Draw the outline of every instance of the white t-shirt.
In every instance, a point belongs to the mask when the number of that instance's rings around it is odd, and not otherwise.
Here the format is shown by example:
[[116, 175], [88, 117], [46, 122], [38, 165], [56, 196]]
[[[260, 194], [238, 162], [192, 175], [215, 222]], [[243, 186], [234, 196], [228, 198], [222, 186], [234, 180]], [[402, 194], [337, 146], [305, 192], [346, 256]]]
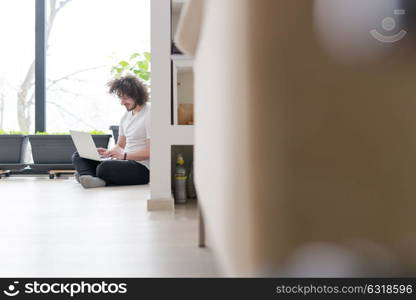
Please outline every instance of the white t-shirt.
[[[146, 102], [145, 106], [137, 113], [133, 114], [131, 111], [127, 111], [123, 116], [120, 122], [119, 131], [119, 136], [126, 136], [126, 145], [124, 151], [125, 153], [135, 152], [144, 148], [146, 144], [146, 139], [150, 139], [150, 135], [151, 131], [150, 126], [150, 103]], [[140, 160], [142, 161], [136, 161], [146, 166], [149, 170], [149, 160]]]

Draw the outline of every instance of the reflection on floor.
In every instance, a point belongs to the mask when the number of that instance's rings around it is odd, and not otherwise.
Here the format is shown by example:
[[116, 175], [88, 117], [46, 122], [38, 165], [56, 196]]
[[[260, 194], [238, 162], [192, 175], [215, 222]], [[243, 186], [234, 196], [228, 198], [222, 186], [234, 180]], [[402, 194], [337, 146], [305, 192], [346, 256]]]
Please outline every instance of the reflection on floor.
[[149, 186], [114, 187], [85, 190], [71, 178], [50, 180], [46, 178], [13, 177], [0, 179], [0, 277], [7, 277], [207, 277], [220, 276], [210, 249], [201, 249], [197, 247], [197, 215], [195, 203], [180, 206], [173, 212], [147, 212], [146, 201], [149, 196]]

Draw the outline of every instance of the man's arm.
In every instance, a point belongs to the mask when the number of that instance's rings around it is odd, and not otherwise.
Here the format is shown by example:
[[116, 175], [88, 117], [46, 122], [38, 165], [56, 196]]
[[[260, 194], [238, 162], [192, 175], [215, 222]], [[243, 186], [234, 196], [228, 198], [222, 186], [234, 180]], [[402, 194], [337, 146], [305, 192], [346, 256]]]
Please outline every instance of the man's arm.
[[[129, 160], [134, 160], [138, 161], [142, 160], [146, 160], [150, 158], [150, 139], [146, 139], [146, 144], [144, 148], [140, 150], [132, 152], [127, 153], [127, 155], [126, 159]], [[124, 152], [111, 152], [111, 157], [116, 159], [123, 160], [124, 158]]]
[[127, 155], [126, 159], [129, 160], [134, 160], [138, 161], [143, 160], [148, 160], [150, 157], [150, 139], [146, 139], [146, 144], [144, 148], [140, 150], [133, 152], [127, 153]]
[[104, 148], [97, 148], [97, 150], [100, 155], [106, 156], [110, 157], [108, 156], [114, 157], [115, 154], [119, 153], [123, 153], [126, 143], [126, 137], [124, 136], [119, 136], [118, 139], [117, 144], [112, 147], [112, 148], [108, 150]]
[[118, 139], [117, 144], [110, 150], [115, 150], [123, 152], [126, 145], [126, 137], [124, 136], [119, 136]]

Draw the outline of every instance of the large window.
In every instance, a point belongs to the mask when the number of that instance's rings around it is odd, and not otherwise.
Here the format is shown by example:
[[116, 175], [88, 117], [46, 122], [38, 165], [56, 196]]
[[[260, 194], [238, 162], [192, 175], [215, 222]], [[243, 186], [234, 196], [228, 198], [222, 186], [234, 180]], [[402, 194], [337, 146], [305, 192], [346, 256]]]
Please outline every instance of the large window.
[[[117, 62], [128, 59], [134, 53], [150, 52], [150, 0], [45, 0], [46, 4], [45, 22], [47, 23], [45, 52], [46, 64], [46, 82], [45, 87], [46, 113], [37, 114], [37, 118], [46, 118], [46, 131], [53, 132], [64, 132], [70, 129], [89, 130], [108, 130], [110, 125], [117, 125], [123, 111], [117, 99], [107, 94], [106, 83], [112, 78], [111, 69]], [[11, 130], [20, 130], [33, 132], [35, 128], [35, 115], [34, 70], [31, 66], [35, 58], [35, 0], [15, 0], [13, 1], [0, 1], [0, 34], [2, 41], [0, 64], [0, 129]]]
[[12, 1], [0, 1], [0, 36], [1, 40], [0, 55], [0, 129], [5, 130], [21, 130], [26, 131], [33, 130], [34, 126], [34, 64], [35, 52], [34, 48], [35, 38], [35, 8], [34, 1], [22, 0], [16, 0]]
[[[109, 126], [118, 124], [123, 110], [118, 101], [108, 94], [106, 84], [111, 78], [111, 66], [119, 61], [128, 59], [133, 53], [138, 52], [150, 51], [150, 0], [71, 0], [57, 15], [50, 34], [49, 41], [46, 72], [47, 76], [47, 127], [49, 131], [65, 131], [69, 129], [92, 130], [106, 130]], [[47, 14], [54, 13], [49, 5]]]

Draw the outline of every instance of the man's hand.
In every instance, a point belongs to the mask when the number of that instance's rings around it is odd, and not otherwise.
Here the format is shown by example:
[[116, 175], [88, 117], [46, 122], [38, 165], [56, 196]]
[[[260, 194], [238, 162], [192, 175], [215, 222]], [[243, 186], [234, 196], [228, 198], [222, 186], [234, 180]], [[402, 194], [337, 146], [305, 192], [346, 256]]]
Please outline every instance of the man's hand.
[[105, 151], [104, 154], [107, 157], [111, 157], [113, 159], [124, 159], [124, 154], [121, 150], [121, 149], [116, 148], [118, 149], [113, 149]]
[[105, 154], [107, 151], [107, 149], [103, 148], [99, 147], [101, 148], [97, 148], [97, 150], [100, 156], [105, 156]]

